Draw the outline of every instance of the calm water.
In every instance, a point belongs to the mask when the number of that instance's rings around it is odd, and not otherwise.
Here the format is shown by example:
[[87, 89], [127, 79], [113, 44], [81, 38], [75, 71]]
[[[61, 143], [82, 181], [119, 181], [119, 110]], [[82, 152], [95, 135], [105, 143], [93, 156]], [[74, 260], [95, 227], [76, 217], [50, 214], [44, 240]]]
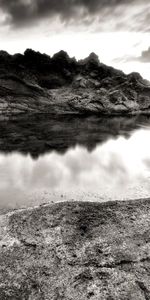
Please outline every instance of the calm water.
[[48, 116], [43, 118], [40, 117], [36, 118], [7, 121], [0, 121], [0, 208], [13, 208], [38, 204], [49, 201], [81, 200], [96, 201], [105, 201], [111, 199], [121, 199], [145, 197], [149, 197], [150, 191], [150, 118], [146, 117], [122, 118], [109, 118], [87, 117], [89, 118], [61, 117]]

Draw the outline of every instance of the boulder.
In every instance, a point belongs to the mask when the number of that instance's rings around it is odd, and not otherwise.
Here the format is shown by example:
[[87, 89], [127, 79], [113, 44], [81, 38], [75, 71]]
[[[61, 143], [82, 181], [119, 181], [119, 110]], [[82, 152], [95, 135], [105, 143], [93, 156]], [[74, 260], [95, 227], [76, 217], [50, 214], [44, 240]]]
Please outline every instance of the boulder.
[[0, 215], [0, 276], [1, 280], [0, 289], [0, 299], [65, 299], [76, 300], [80, 299], [85, 300], [89, 299], [96, 300], [102, 299], [105, 300], [141, 300], [150, 299], [150, 199], [133, 201], [97, 203], [91, 202], [71, 202], [42, 205], [38, 207], [4, 213]]

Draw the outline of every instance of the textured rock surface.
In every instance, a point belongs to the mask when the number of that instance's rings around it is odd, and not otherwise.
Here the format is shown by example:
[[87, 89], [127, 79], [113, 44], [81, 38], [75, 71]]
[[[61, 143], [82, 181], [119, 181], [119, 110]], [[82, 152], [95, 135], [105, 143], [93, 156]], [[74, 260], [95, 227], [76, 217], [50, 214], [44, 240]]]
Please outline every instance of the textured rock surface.
[[0, 78], [0, 113], [4, 115], [8, 115], [24, 113], [33, 113], [52, 112], [51, 110], [50, 99], [50, 95], [45, 91], [40, 86], [31, 84], [30, 83], [23, 80], [20, 80], [18, 77], [14, 76], [4, 76], [4, 78]]
[[76, 61], [75, 58], [70, 58], [66, 52], [62, 51], [56, 54], [51, 58], [47, 55], [27, 49], [23, 55], [19, 54], [12, 55], [0, 50], [0, 114], [9, 115], [23, 113], [45, 113], [50, 112], [62, 114], [70, 113], [77, 114], [89, 114], [87, 113], [116, 115], [121, 114], [131, 114], [143, 113], [150, 114], [150, 82], [146, 81], [137, 73], [133, 73], [126, 75], [122, 72], [99, 62], [98, 58], [93, 52], [84, 60]]
[[150, 300], [150, 199], [124, 202], [112, 202], [100, 204], [87, 202], [59, 203], [52, 205], [46, 205], [31, 209], [15, 211], [0, 215], [0, 299], [23, 299], [33, 300], [42, 299], [64, 299], [69, 300], [90, 299], [97, 300], [101, 299], [106, 300]]

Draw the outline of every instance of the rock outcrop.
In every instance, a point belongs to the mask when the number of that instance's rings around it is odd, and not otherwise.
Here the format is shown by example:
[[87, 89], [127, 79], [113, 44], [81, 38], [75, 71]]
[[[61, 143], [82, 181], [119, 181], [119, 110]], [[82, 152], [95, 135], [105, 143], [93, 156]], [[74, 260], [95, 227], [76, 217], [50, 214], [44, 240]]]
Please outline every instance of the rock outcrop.
[[24, 113], [29, 113], [82, 114], [88, 114], [125, 115], [143, 113], [150, 114], [150, 82], [146, 81], [137, 73], [132, 73], [127, 75], [120, 71], [105, 65], [100, 62], [96, 54], [92, 53], [86, 59], [78, 61], [74, 58], [70, 58], [66, 52], [62, 51], [55, 54], [52, 58], [47, 55], [27, 49], [23, 55], [19, 54], [11, 55], [4, 51], [0, 51], [0, 114], [9, 115]]
[[106, 300], [146, 300], [150, 299], [150, 199], [133, 201], [121, 202], [91, 203], [72, 202], [43, 205], [39, 207], [9, 212], [0, 215], [0, 299], [31, 300], [44, 299], [58, 299], [71, 300], [86, 299], [97, 300], [101, 299]]

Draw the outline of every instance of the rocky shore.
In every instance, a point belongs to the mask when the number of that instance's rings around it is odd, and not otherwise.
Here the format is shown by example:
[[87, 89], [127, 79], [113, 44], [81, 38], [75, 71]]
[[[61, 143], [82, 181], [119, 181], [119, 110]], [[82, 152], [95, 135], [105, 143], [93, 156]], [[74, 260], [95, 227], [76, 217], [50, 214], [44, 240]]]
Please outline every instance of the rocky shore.
[[11, 55], [4, 51], [0, 51], [0, 114], [4, 116], [10, 116], [18, 114], [48, 113], [61, 114], [89, 114], [112, 115], [128, 115], [141, 113], [146, 114], [150, 114], [150, 82], [145, 80], [137, 73], [132, 73], [127, 75], [122, 72], [111, 67], [107, 66], [100, 62], [96, 54], [92, 53], [86, 59], [78, 61], [74, 58], [70, 58], [66, 52], [61, 51], [52, 57], [27, 49], [23, 55], [19, 54]]
[[1, 213], [0, 220], [0, 299], [20, 299], [24, 300], [51, 299], [64, 299], [69, 300], [88, 299], [97, 300], [101, 299], [106, 300], [150, 300], [150, 199], [132, 201], [99, 203], [87, 202], [71, 202], [52, 204], [47, 204], [37, 207]]

